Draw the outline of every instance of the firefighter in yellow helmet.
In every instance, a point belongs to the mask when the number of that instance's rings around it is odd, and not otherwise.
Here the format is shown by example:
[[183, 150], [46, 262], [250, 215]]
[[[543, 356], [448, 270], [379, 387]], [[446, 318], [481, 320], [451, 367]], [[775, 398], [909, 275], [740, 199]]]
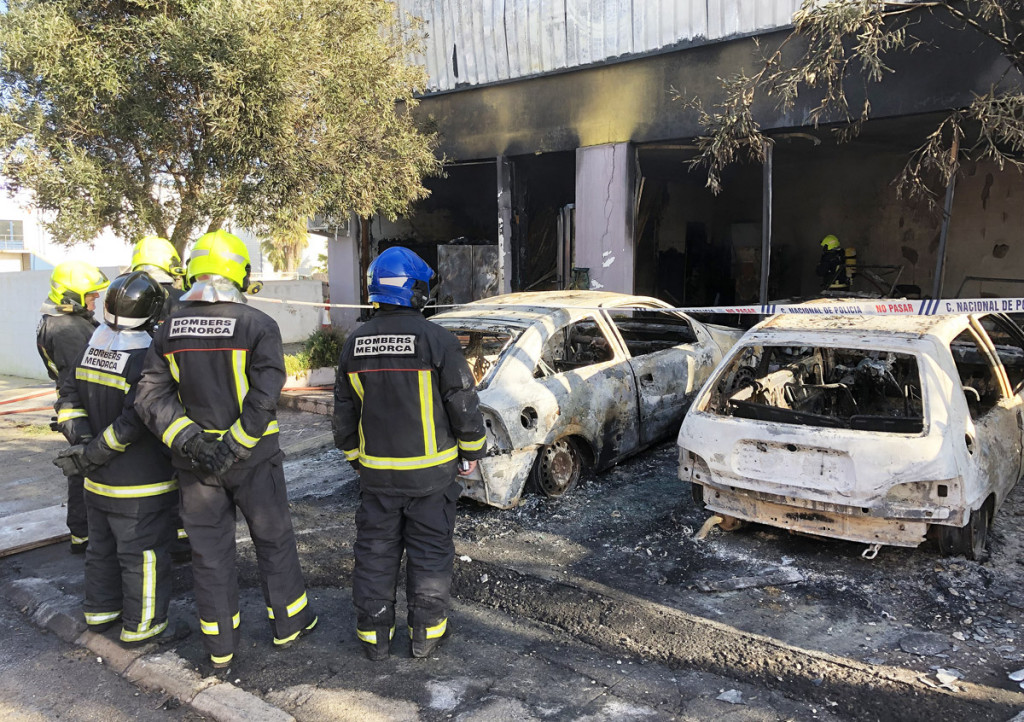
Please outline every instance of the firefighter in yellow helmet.
[[249, 286], [249, 253], [240, 238], [221, 230], [202, 235], [193, 248], [185, 275], [191, 288], [180, 298], [180, 305], [155, 332], [135, 404], [147, 426], [171, 449], [182, 498], [182, 516], [192, 544], [195, 597], [205, 647], [214, 668], [228, 668], [238, 645], [240, 617], [235, 552], [235, 509], [240, 509], [250, 527], [276, 649], [285, 647], [316, 626], [317, 619], [307, 599], [287, 501], [276, 415], [278, 399], [286, 377], [280, 331], [275, 320], [248, 305], [242, 291]]
[[[69, 261], [57, 265], [51, 275], [49, 294], [41, 309], [42, 316], [37, 328], [37, 348], [50, 376], [59, 388], [69, 374], [73, 374], [98, 323], [92, 318], [98, 293], [108, 286], [108, 278], [95, 266], [79, 261]], [[82, 474], [68, 475], [67, 525], [71, 535], [71, 552], [84, 554], [88, 541], [88, 527]], [[58, 411], [57, 424], [65, 423], [75, 411]], [[71, 444], [81, 443], [88, 439], [67, 437]]]
[[845, 290], [849, 288], [849, 283], [846, 272], [844, 254], [837, 236], [830, 234], [821, 239], [820, 245], [822, 250], [820, 259], [815, 271], [822, 280], [822, 290]]
[[[157, 235], [150, 235], [142, 238], [134, 244], [130, 272], [143, 271], [162, 287], [165, 293], [162, 309], [158, 320], [162, 321], [176, 308], [183, 293], [183, 277], [185, 272], [178, 252], [170, 241]], [[191, 550], [187, 534], [179, 514], [179, 505], [173, 505], [172, 518], [177, 537], [171, 547], [171, 559], [182, 563], [191, 559]]]
[[161, 318], [166, 318], [176, 307], [183, 292], [182, 284], [184, 272], [179, 254], [172, 243], [167, 239], [154, 235], [142, 237], [134, 246], [130, 271], [144, 271], [160, 284], [166, 293], [166, 298]]

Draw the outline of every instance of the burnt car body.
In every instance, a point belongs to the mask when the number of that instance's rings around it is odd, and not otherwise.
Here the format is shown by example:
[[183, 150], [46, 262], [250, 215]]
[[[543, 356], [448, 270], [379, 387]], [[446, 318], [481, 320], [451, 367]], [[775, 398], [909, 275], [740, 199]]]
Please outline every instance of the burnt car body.
[[1024, 384], [1024, 334], [1009, 317], [993, 315], [871, 317], [775, 316], [752, 328], [703, 386], [679, 431], [680, 479], [691, 482], [695, 500], [719, 514], [803, 533], [877, 545], [917, 546], [931, 533], [944, 553], [983, 558], [990, 520], [1021, 475], [1024, 420], [1021, 391]]
[[668, 305], [654, 298], [593, 291], [555, 291], [503, 295], [479, 301], [434, 316], [430, 319], [453, 332], [460, 341], [476, 381], [487, 432], [488, 456], [480, 462], [463, 495], [504, 509], [517, 504], [529, 477], [542, 494], [561, 496], [576, 483], [584, 467], [600, 470], [675, 432], [694, 393], [729, 348], [743, 335], [741, 330], [703, 324], [682, 313], [664, 310]]

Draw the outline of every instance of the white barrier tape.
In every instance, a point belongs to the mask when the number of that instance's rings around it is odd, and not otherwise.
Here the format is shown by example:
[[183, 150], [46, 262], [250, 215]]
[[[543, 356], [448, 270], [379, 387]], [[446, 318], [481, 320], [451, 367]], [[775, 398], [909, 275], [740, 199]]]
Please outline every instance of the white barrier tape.
[[[913, 315], [930, 316], [1001, 312], [1006, 313], [1024, 313], [1024, 298], [986, 298], [982, 299], [895, 300], [881, 299], [802, 304], [775, 304], [738, 306], [674, 307], [654, 310], [676, 311], [691, 314], [775, 315], [780, 314], [834, 316], [838, 315], [903, 316]], [[262, 302], [335, 308], [368, 309], [373, 305], [308, 302], [250, 296], [249, 300]], [[499, 308], [532, 307], [531, 304], [488, 303], [474, 302], [472, 308]], [[592, 310], [653, 310], [648, 307], [616, 306], [612, 309], [605, 307], [585, 307], [575, 305], [571, 307]], [[460, 308], [468, 304], [449, 304], [432, 306], [439, 309]]]

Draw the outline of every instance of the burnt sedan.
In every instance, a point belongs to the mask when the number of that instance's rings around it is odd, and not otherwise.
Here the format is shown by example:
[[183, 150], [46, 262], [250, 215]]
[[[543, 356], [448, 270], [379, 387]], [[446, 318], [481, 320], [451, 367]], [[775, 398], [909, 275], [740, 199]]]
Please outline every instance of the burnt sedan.
[[679, 432], [680, 478], [691, 483], [695, 500], [719, 515], [776, 526], [805, 534], [867, 543], [869, 559], [881, 545], [914, 546], [933, 536], [944, 553], [983, 559], [991, 519], [1019, 478], [1024, 465], [1024, 334], [1009, 317], [996, 315], [868, 317], [776, 316], [758, 325], [738, 344], [698, 395]]
[[575, 485], [584, 469], [602, 470], [676, 431], [693, 394], [741, 334], [740, 330], [701, 323], [654, 298], [593, 291], [562, 291], [512, 294], [490, 298], [433, 316], [432, 320], [457, 335], [476, 381], [487, 432], [488, 457], [480, 462], [463, 495], [500, 508], [516, 506], [528, 482], [546, 496], [561, 496]]

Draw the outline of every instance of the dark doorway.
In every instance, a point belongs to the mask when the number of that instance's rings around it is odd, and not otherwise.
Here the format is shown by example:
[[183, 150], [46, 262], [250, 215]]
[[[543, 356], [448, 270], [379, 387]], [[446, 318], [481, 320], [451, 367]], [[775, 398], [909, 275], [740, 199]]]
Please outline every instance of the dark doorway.
[[518, 291], [550, 290], [560, 288], [559, 267], [559, 255], [567, 241], [571, 244], [571, 233], [565, 231], [572, 226], [565, 221], [575, 201], [575, 152], [558, 152], [512, 158], [513, 212], [512, 243], [513, 266], [512, 289]]

